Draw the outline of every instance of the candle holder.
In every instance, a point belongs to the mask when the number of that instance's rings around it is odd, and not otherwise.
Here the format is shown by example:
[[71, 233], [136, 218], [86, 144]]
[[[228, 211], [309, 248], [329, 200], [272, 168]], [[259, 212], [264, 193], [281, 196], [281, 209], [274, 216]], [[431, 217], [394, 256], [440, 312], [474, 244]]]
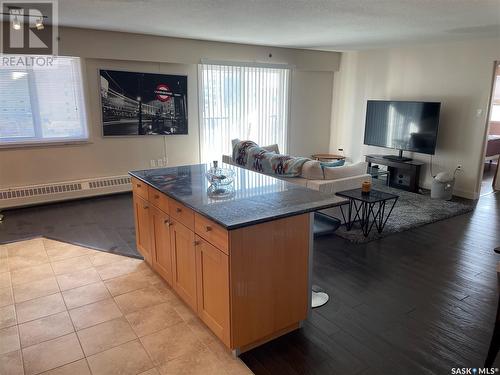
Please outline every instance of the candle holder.
[[365, 181], [362, 183], [361, 190], [362, 194], [365, 195], [369, 195], [372, 187], [372, 185], [371, 181]]

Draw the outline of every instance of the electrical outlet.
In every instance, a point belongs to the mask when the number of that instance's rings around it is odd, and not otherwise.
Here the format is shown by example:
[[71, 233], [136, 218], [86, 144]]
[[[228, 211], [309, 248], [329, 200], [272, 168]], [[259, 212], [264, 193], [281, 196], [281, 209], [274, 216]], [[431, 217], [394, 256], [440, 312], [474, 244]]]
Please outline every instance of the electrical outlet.
[[461, 164], [458, 164], [456, 168], [457, 171], [462, 171], [462, 167], [463, 168]]

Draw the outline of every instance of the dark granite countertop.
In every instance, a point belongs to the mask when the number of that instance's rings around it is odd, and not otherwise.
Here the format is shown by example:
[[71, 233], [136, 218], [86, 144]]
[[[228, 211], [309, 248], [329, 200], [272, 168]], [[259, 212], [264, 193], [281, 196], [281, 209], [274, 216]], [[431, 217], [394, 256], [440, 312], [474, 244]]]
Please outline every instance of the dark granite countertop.
[[205, 174], [209, 167], [205, 164], [194, 165], [128, 172], [132, 176], [139, 179], [192, 209], [230, 230], [251, 225], [258, 223], [332, 207], [346, 200], [332, 194], [326, 194], [272, 177], [223, 163], [220, 167], [235, 170], [235, 175], [232, 193], [225, 197], [214, 196], [207, 191], [210, 186]]

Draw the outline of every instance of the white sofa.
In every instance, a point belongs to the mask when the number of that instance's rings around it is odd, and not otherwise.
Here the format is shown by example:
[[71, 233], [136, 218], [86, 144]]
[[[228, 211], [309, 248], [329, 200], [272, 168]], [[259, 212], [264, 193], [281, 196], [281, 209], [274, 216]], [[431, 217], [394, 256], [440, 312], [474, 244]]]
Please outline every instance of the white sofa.
[[[303, 171], [300, 177], [281, 177], [273, 174], [274, 177], [312, 189], [327, 193], [334, 194], [338, 192], [358, 188], [359, 189], [364, 181], [371, 181], [371, 176], [366, 173], [367, 167], [367, 163], [362, 162], [354, 164], [337, 167], [329, 167], [321, 168], [318, 161], [310, 161], [303, 165], [307, 171]], [[232, 156], [227, 155], [223, 155], [222, 161], [228, 164], [240, 166], [233, 162]]]

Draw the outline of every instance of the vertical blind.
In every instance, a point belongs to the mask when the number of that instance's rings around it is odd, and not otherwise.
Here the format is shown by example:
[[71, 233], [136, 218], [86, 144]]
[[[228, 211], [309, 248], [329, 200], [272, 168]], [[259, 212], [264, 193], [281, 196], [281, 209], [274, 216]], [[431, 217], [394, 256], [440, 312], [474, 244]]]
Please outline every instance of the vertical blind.
[[0, 145], [14, 145], [88, 139], [88, 135], [84, 104], [80, 62], [79, 58], [58, 56], [54, 61], [53, 66], [49, 67], [28, 68], [24, 67], [8, 68], [0, 67]]
[[288, 100], [290, 73], [288, 68], [273, 67], [209, 64], [200, 64], [200, 138], [201, 158], [202, 162], [208, 162], [214, 160], [221, 160], [222, 154], [232, 154], [231, 140], [237, 138], [244, 140], [251, 140], [260, 145], [278, 144], [281, 152], [286, 152], [287, 144], [288, 110]]

